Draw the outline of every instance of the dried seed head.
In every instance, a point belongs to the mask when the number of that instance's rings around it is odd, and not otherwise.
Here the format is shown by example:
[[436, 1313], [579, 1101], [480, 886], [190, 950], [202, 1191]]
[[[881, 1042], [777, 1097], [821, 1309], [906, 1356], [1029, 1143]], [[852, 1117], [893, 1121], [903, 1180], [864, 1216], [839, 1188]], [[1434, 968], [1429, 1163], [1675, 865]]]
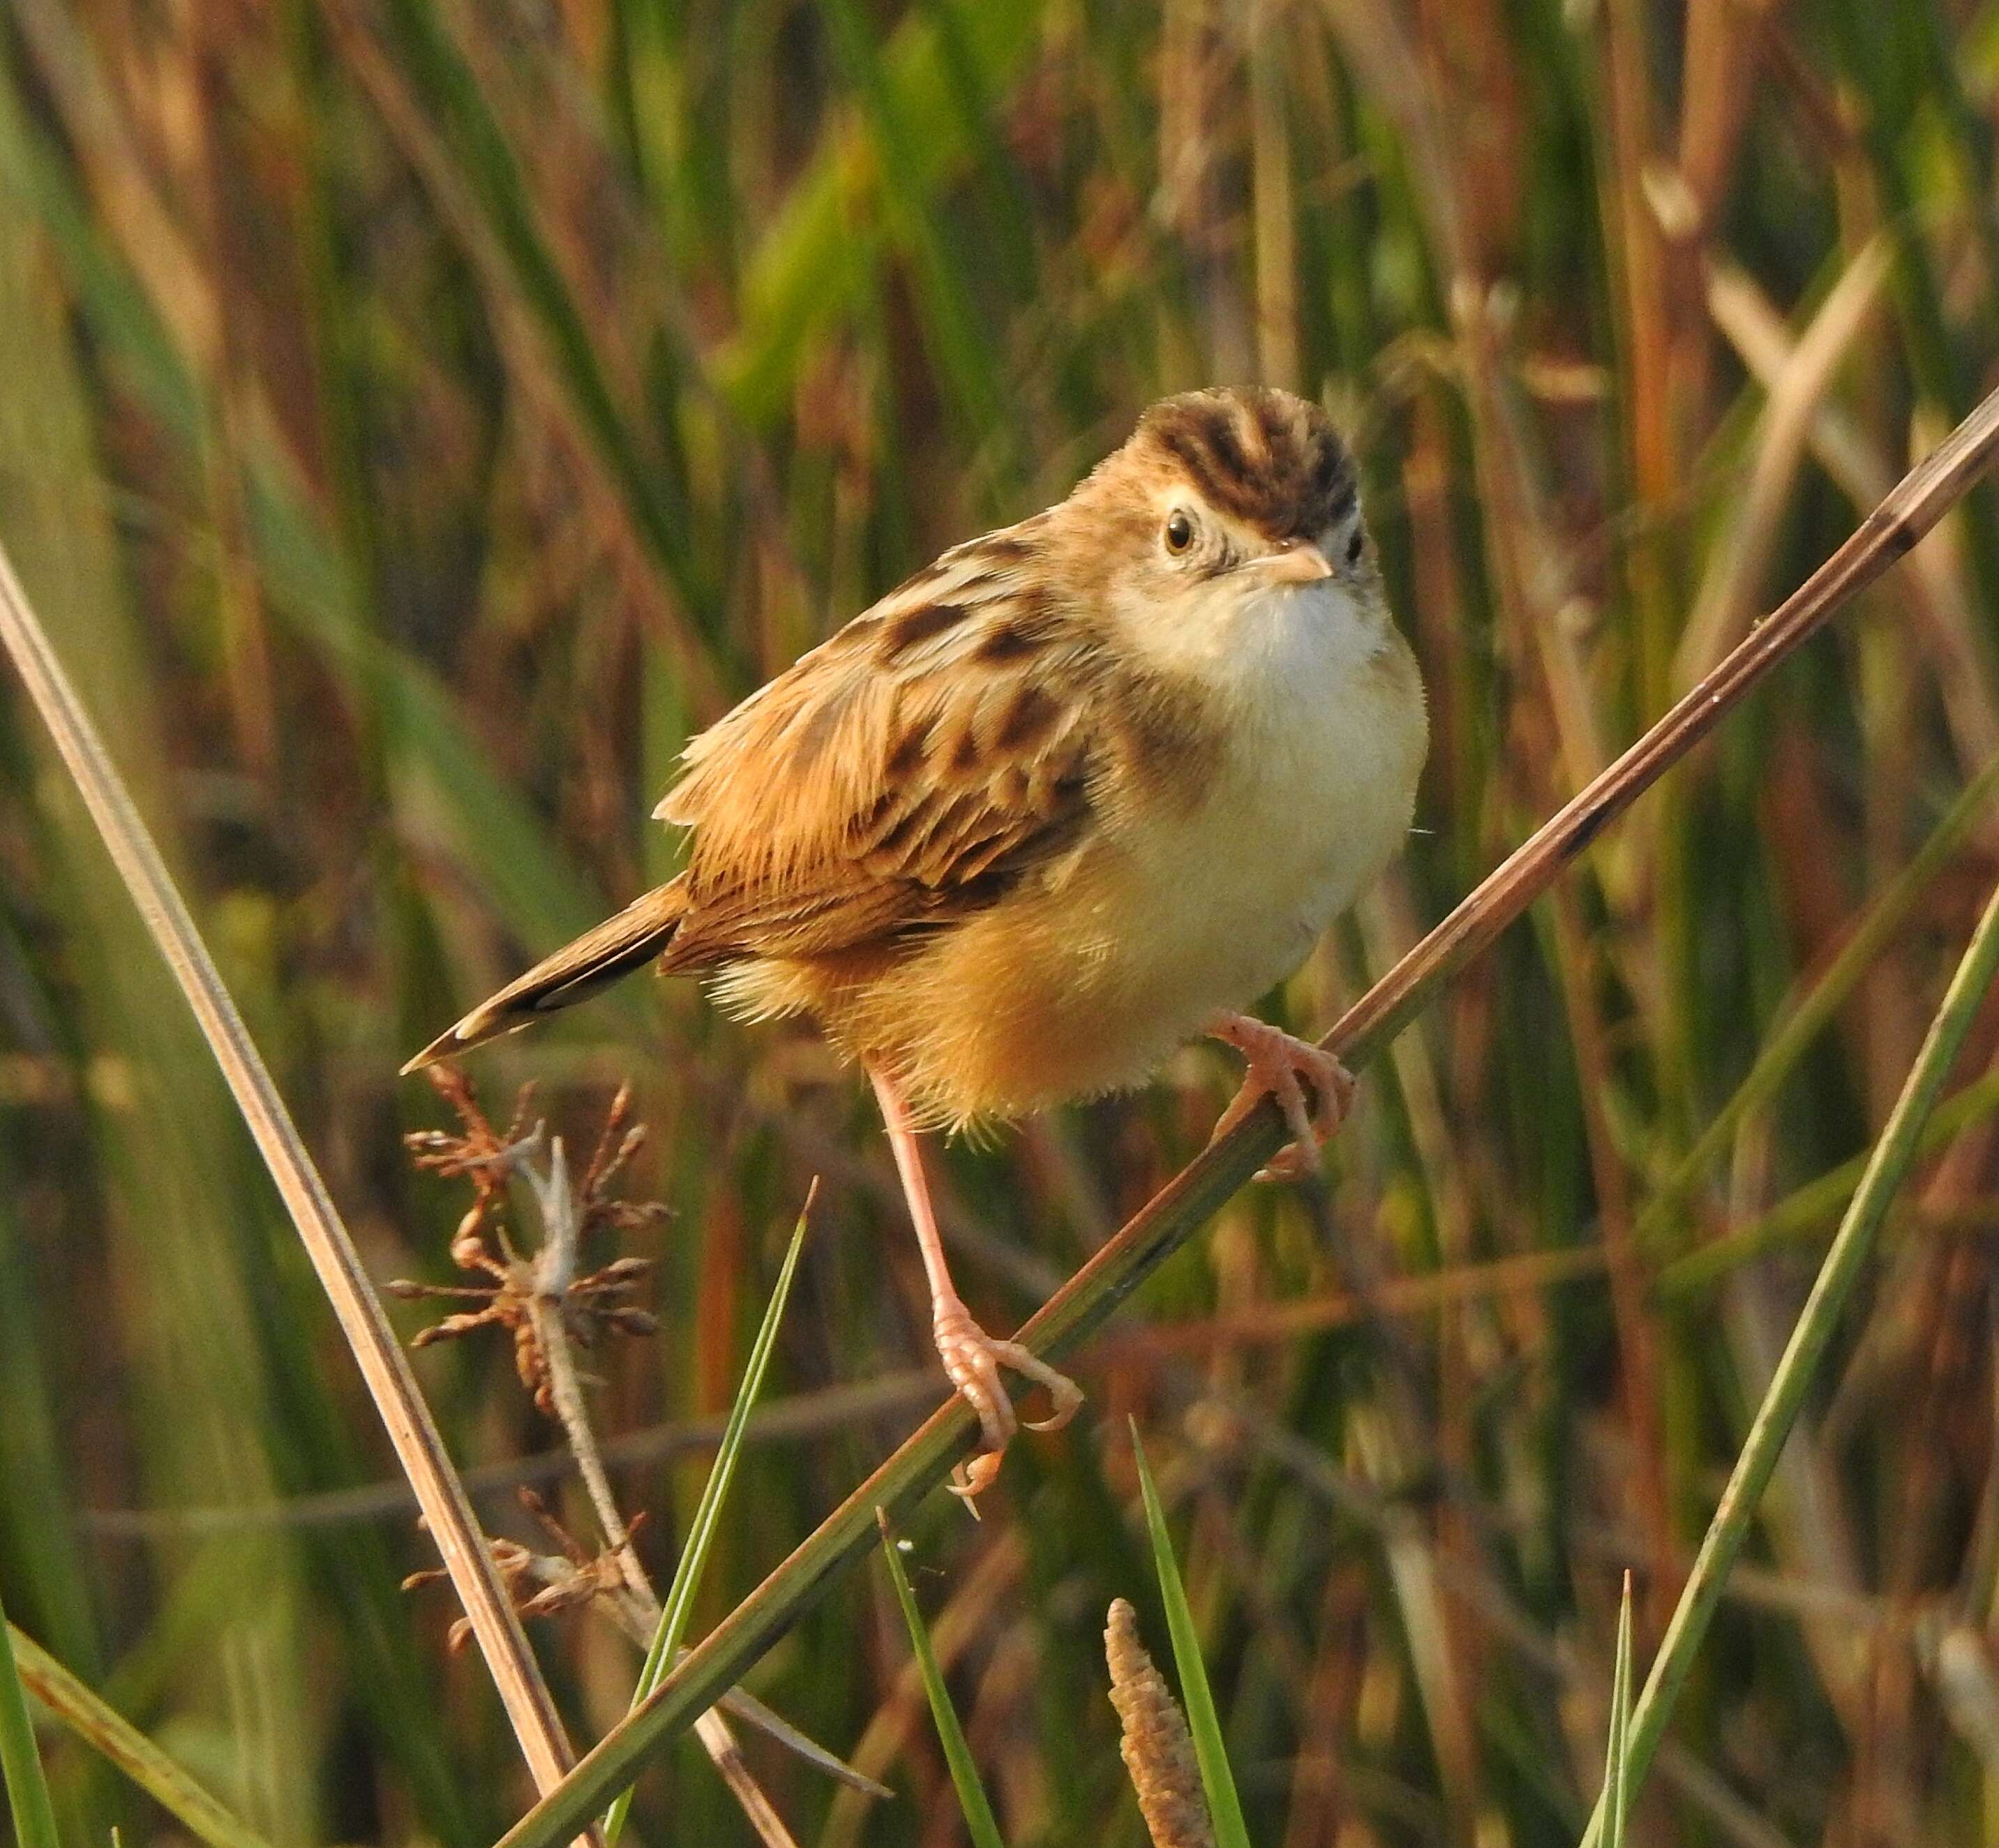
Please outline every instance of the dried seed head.
[[1154, 1848], [1215, 1848], [1215, 1839], [1205, 1802], [1190, 1735], [1180, 1708], [1138, 1638], [1135, 1614], [1129, 1603], [1121, 1598], [1111, 1603], [1105, 1635], [1112, 1701], [1121, 1720], [1121, 1749]]
[[449, 1248], [452, 1261], [462, 1269], [479, 1268], [487, 1254], [482, 1233], [488, 1208], [483, 1200], [465, 1213], [454, 1233]]

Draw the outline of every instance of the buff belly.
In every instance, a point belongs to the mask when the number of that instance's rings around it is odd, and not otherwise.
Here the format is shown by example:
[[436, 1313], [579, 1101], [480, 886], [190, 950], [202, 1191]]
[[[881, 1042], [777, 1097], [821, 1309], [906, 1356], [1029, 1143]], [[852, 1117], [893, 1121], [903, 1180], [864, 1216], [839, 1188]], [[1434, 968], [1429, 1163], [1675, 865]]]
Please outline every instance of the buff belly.
[[1377, 875], [1406, 835], [1426, 740], [1420, 689], [1408, 650], [1392, 630], [1357, 671], [1349, 659], [1340, 699], [1314, 697], [1309, 678], [1288, 699], [1259, 689], [1259, 722], [1239, 726], [1212, 782], [1179, 803], [1103, 827], [1072, 855], [979, 915], [946, 927], [839, 987], [799, 997], [847, 1052], [887, 1063], [928, 1121], [956, 1123], [1022, 1115], [1059, 1101], [1142, 1084], [1218, 1011], [1244, 1010], [1301, 964], [1322, 930]]

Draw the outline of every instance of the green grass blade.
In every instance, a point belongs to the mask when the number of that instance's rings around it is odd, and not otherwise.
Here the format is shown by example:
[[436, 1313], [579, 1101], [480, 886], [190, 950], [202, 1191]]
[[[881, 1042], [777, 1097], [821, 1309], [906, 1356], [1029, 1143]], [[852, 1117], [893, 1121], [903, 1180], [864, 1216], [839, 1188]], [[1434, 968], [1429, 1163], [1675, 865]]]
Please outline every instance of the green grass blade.
[[201, 1840], [216, 1848], [268, 1848], [266, 1839], [229, 1812], [190, 1774], [82, 1682], [23, 1634], [9, 1625], [7, 1638], [16, 1654], [20, 1678], [55, 1718], [129, 1777]]
[[930, 1644], [927, 1630], [885, 1513], [878, 1515], [883, 1552], [889, 1576], [906, 1624], [952, 1780], [974, 1848], [1003, 1848], [1003, 1839]]
[[[1630, 1730], [1625, 1787], [1633, 1791], [1651, 1761], [1712, 1615], [1842, 1310], [1897, 1190], [1917, 1159], [1925, 1125], [1999, 966], [1999, 889], [1995, 889], [1928, 1033], [1769, 1385], [1700, 1548], [1639, 1701]], [[1601, 1843], [1607, 1812], [1601, 1798], [1584, 1842], [1586, 1848]]]
[[1968, 783], [1911, 861], [1869, 905], [1846, 941], [1815, 983], [1782, 1019], [1735, 1091], [1658, 1187], [1633, 1231], [1641, 1250], [1651, 1250], [1679, 1202], [1724, 1152], [1742, 1118], [1775, 1097], [1787, 1075], [1883, 952], [1973, 828], [1982, 818], [1999, 782], [1999, 759], [1994, 759]]
[[644, 453], [605, 370], [596, 341], [540, 224], [540, 213], [520, 164], [444, 13], [428, 0], [394, 0], [383, 12], [401, 71], [437, 125], [505, 261], [515, 300], [545, 343], [553, 369], [646, 550], [698, 621], [711, 647], [721, 647], [705, 568], [684, 526], [659, 491], [659, 466]]
[[38, 1752], [24, 1688], [16, 1665], [10, 1630], [0, 1610], [0, 1764], [19, 1848], [60, 1848], [52, 1805]]
[[1616, 1647], [1603, 1790], [1609, 1804], [1604, 1848], [1624, 1848], [1628, 1802], [1626, 1768], [1628, 1762], [1632, 1666], [1632, 1605], [1630, 1573], [1624, 1574]]
[[[849, 307], [885, 235], [880, 212], [871, 209], [879, 182], [865, 130], [857, 124], [835, 128], [788, 193], [782, 208], [750, 258], [743, 280], [742, 324], [717, 356], [717, 382], [740, 415], [760, 422], [777, 414], [812, 342]], [[913, 11], [899, 23], [878, 55], [883, 99], [896, 119], [913, 125], [906, 159], [896, 179], [906, 199], [930, 198], [975, 156], [975, 139], [962, 112], [951, 106], [954, 53], [991, 99], [1006, 96], [1027, 64], [1041, 31], [1041, 9], [1027, 5], [981, 5], [949, 0], [960, 35], [948, 52], [934, 20]]]
[[[789, 1246], [746, 1365], [744, 1374], [663, 1606], [660, 1624], [633, 1692], [635, 1708], [651, 1694], [680, 1648], [740, 1455], [749, 1419], [762, 1385], [799, 1260], [817, 1188], [815, 1178], [798, 1217]], [[629, 1784], [610, 1805], [603, 1825], [606, 1848], [615, 1848], [629, 1814], [633, 1790]]]
[[1228, 1760], [1212, 1693], [1206, 1676], [1196, 1625], [1186, 1594], [1161, 1503], [1135, 1423], [1131, 1437], [1183, 1704], [1219, 1848], [1249, 1848], [1249, 1837]]

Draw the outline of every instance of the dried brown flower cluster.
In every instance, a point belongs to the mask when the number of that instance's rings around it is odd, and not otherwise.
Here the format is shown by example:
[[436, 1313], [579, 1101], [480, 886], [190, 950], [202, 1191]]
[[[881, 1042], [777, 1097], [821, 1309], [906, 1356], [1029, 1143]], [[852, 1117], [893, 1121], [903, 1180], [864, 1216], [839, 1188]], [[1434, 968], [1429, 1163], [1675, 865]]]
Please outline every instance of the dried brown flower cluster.
[[[524, 1618], [551, 1616], [624, 1593], [625, 1579], [620, 1555], [626, 1552], [647, 1517], [642, 1513], [630, 1520], [622, 1542], [593, 1555], [553, 1517], [539, 1496], [525, 1487], [518, 1492], [521, 1503], [549, 1535], [560, 1551], [543, 1555], [508, 1538], [489, 1538], [488, 1548], [518, 1614]], [[405, 1592], [449, 1579], [441, 1567], [411, 1573], [401, 1582]], [[462, 1617], [454, 1621], [448, 1634], [448, 1648], [454, 1653], [462, 1651], [472, 1635], [469, 1621]]]
[[508, 1180], [540, 1153], [545, 1141], [541, 1125], [526, 1129], [533, 1087], [523, 1087], [507, 1128], [496, 1132], [464, 1076], [447, 1065], [431, 1068], [431, 1081], [460, 1118], [461, 1131], [421, 1130], [404, 1138], [415, 1164], [431, 1172], [470, 1181], [476, 1196], [453, 1235], [450, 1255], [462, 1270], [486, 1274], [491, 1284], [451, 1286], [397, 1278], [385, 1287], [400, 1298], [472, 1300], [480, 1306], [449, 1315], [414, 1337], [413, 1347], [459, 1337], [490, 1324], [511, 1332], [518, 1375], [545, 1414], [555, 1416], [550, 1365], [535, 1313], [537, 1303], [558, 1306], [570, 1336], [580, 1348], [594, 1347], [608, 1332], [645, 1337], [657, 1332], [657, 1319], [628, 1300], [652, 1267], [650, 1259], [625, 1256], [580, 1277], [570, 1275], [577, 1241], [598, 1226], [622, 1236], [656, 1222], [667, 1214], [664, 1206], [612, 1197], [609, 1188], [645, 1140], [644, 1126], [629, 1123], [630, 1087], [620, 1087], [591, 1158], [564, 1210], [570, 1215], [571, 1236], [559, 1242], [552, 1235], [532, 1257], [521, 1257], [508, 1234], [506, 1216]]
[[1182, 1711], [1138, 1638], [1136, 1615], [1130, 1603], [1120, 1598], [1109, 1607], [1105, 1641], [1112, 1700], [1121, 1720], [1121, 1749], [1154, 1848], [1214, 1848], [1215, 1839], [1203, 1792], [1190, 1735]]

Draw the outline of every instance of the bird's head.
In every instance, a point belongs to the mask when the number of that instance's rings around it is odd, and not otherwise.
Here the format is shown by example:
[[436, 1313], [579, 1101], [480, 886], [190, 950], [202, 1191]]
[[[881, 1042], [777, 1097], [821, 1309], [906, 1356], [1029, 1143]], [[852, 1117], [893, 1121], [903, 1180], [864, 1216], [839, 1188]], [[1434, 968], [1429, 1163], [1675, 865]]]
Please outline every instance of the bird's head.
[[1280, 595], [1311, 594], [1329, 610], [1342, 604], [1371, 618], [1384, 608], [1377, 563], [1360, 510], [1353, 460], [1329, 418], [1318, 406], [1278, 389], [1249, 387], [1211, 389], [1169, 397], [1148, 409], [1126, 443], [1106, 459], [1058, 511], [1079, 570], [1095, 574], [1107, 604], [1148, 639], [1196, 646], [1228, 639], [1214, 630]]

